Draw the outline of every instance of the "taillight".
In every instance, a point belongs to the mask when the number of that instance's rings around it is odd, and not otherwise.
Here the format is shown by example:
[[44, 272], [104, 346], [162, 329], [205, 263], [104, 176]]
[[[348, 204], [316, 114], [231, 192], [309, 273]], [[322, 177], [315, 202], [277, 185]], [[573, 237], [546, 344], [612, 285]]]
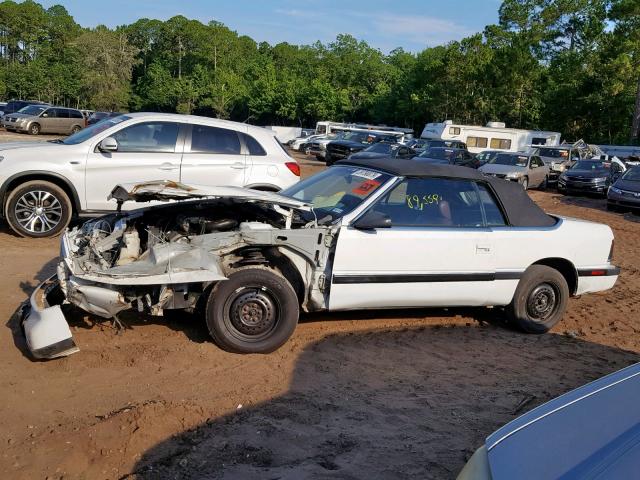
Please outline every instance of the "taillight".
[[290, 171], [296, 176], [300, 177], [300, 167], [298, 163], [296, 162], [286, 162], [285, 164]]

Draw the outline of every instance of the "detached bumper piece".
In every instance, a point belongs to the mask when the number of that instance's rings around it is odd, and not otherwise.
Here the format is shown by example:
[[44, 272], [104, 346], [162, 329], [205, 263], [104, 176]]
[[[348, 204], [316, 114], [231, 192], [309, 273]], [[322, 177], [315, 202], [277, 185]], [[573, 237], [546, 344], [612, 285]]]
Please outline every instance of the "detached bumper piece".
[[57, 277], [54, 275], [37, 287], [30, 298], [29, 305], [22, 310], [22, 321], [28, 347], [34, 357], [40, 359], [52, 359], [67, 356], [80, 351], [73, 339], [71, 331], [59, 305], [56, 297], [62, 301], [62, 295]]

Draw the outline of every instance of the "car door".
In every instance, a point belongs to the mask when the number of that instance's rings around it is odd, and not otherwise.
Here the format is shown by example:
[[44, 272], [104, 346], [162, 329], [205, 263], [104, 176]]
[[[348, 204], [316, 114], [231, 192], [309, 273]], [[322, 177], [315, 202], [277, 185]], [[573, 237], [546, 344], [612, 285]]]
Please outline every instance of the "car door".
[[[184, 137], [180, 123], [163, 121], [144, 121], [139, 123], [130, 124], [110, 135], [117, 143], [117, 151], [101, 151], [99, 145], [88, 153], [85, 178], [87, 210], [113, 210], [116, 206], [115, 201], [108, 201], [107, 197], [115, 185], [122, 183], [133, 183], [157, 180], [165, 180], [180, 181], [180, 166]], [[129, 202], [123, 208], [134, 208], [135, 204]]]
[[532, 156], [530, 159], [530, 165], [529, 172], [530, 178], [530, 186], [537, 186], [541, 185], [544, 181], [546, 176], [546, 170], [543, 166], [543, 162], [536, 156]]
[[408, 178], [399, 183], [369, 208], [391, 218], [391, 227], [368, 230], [359, 229], [352, 223], [341, 227], [338, 236], [333, 267], [329, 306], [331, 310], [365, 308], [484, 305], [488, 302], [494, 278], [492, 243], [490, 231], [486, 224], [478, 188], [475, 183], [463, 180], [432, 178]]
[[231, 129], [197, 124], [192, 124], [185, 143], [185, 149], [181, 164], [180, 179], [184, 184], [215, 185], [224, 185], [243, 186], [245, 182], [246, 172], [249, 165], [246, 156], [243, 151], [239, 132]]
[[42, 133], [53, 133], [57, 132], [56, 127], [59, 122], [59, 110], [62, 109], [54, 108], [48, 108], [40, 114], [38, 122], [41, 128], [40, 131]]

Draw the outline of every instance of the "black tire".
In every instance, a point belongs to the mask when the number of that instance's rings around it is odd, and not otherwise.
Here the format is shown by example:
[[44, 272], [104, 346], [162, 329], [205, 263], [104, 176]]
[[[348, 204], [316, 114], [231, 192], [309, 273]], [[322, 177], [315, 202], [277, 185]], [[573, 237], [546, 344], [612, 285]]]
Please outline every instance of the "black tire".
[[528, 189], [529, 183], [528, 177], [525, 176], [524, 178], [523, 176], [520, 182], [521, 185], [525, 191]]
[[512, 301], [506, 309], [510, 321], [527, 333], [540, 334], [548, 332], [555, 324], [559, 322], [564, 314], [570, 294], [566, 280], [561, 273], [551, 267], [540, 265], [533, 265], [528, 268], [519, 282]]
[[329, 166], [333, 165], [334, 162], [330, 153], [328, 152], [327, 152], [324, 159], [327, 166]]
[[277, 349], [285, 343], [293, 333], [298, 323], [299, 313], [298, 298], [291, 284], [280, 274], [274, 270], [262, 267], [246, 267], [235, 271], [224, 281], [217, 283], [211, 292], [206, 307], [206, 322], [210, 333], [217, 345], [226, 350], [241, 353], [268, 353]]
[[38, 123], [34, 123], [29, 126], [29, 131], [28, 129], [29, 134], [33, 135], [37, 135], [40, 134], [41, 128], [39, 124]]
[[72, 134], [78, 133], [81, 129], [81, 127], [77, 125], [76, 125], [72, 128], [71, 133]]
[[7, 222], [12, 230], [17, 234], [23, 237], [40, 238], [56, 236], [62, 232], [69, 224], [73, 211], [71, 202], [67, 194], [58, 185], [42, 180], [36, 180], [24, 183], [13, 189], [8, 196], [5, 208]]

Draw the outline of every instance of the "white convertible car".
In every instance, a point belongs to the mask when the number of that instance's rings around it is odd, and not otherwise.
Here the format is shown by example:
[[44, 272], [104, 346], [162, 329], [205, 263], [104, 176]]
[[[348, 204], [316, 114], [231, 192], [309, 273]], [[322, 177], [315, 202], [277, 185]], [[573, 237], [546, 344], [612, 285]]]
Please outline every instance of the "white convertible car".
[[77, 351], [61, 307], [74, 306], [120, 324], [120, 313], [129, 310], [144, 315], [161, 315], [168, 310], [201, 311], [215, 343], [235, 352], [270, 352], [284, 344], [296, 328], [300, 311], [459, 306], [502, 306], [515, 324], [528, 333], [545, 333], [562, 318], [570, 296], [611, 289], [620, 270], [612, 264], [613, 234], [609, 226], [545, 214], [517, 184], [490, 177], [464, 167], [431, 165], [407, 159], [344, 160], [278, 194], [231, 187], [195, 187], [167, 181], [116, 187], [110, 196], [117, 202], [179, 200], [128, 212], [119, 212], [89, 222], [64, 234], [57, 274], [35, 291], [23, 317], [28, 344], [35, 358], [53, 358]]

